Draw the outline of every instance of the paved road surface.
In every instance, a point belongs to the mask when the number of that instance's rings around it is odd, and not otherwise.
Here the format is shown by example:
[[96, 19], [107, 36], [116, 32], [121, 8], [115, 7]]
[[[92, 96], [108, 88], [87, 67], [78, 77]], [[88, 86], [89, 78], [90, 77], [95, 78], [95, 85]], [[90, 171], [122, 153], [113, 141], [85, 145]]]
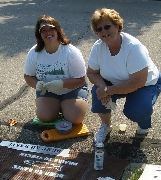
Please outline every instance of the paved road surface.
[[[55, 17], [60, 23], [68, 37], [72, 40], [73, 44], [81, 50], [87, 63], [90, 50], [97, 38], [92, 32], [90, 26], [90, 19], [95, 9], [104, 7], [116, 9], [120, 13], [124, 20], [124, 31], [135, 36], [145, 44], [149, 50], [151, 57], [160, 70], [161, 68], [161, 2], [157, 1], [143, 0], [88, 0], [70, 0], [66, 1], [62, 0], [21, 0], [17, 1], [11, 0], [4, 0], [0, 2], [0, 37], [1, 41], [0, 46], [0, 139], [32, 144], [47, 145], [41, 140], [40, 135], [42, 128], [33, 126], [31, 121], [35, 114], [35, 90], [27, 86], [23, 78], [23, 67], [26, 55], [29, 49], [35, 44], [34, 31], [35, 24], [39, 15], [46, 14]], [[161, 124], [160, 106], [161, 100], [160, 96], [154, 107], [154, 113], [152, 117], [153, 126], [150, 130], [149, 134], [145, 137], [135, 136], [137, 125], [126, 119], [122, 112], [124, 99], [118, 101], [118, 109], [113, 113], [112, 122], [114, 127], [109, 138], [105, 144], [108, 155], [119, 156], [127, 159], [131, 162], [142, 163], [152, 163], [157, 164], [161, 163], [161, 138], [160, 134]], [[77, 138], [61, 142], [47, 144], [50, 146], [73, 149], [85, 152], [93, 152], [93, 136], [97, 129], [100, 123], [98, 117], [90, 112], [91, 98], [91, 94], [89, 97], [89, 109], [84, 121], [90, 131], [90, 135], [86, 138]], [[18, 120], [17, 126], [13, 128], [12, 134], [9, 131], [7, 121], [10, 117]], [[127, 123], [128, 126], [125, 134], [118, 134], [118, 125], [121, 123]]]

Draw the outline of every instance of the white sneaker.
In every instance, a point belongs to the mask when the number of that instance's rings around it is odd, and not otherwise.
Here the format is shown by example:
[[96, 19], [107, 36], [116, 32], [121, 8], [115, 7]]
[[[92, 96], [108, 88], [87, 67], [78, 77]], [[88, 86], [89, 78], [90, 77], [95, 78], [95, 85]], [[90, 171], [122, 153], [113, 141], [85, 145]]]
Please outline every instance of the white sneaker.
[[106, 123], [102, 123], [99, 128], [97, 132], [94, 137], [95, 142], [104, 142], [106, 138], [107, 134], [109, 134], [112, 129], [112, 126], [109, 127], [109, 125], [108, 127]]
[[144, 135], [148, 133], [149, 129], [143, 129], [138, 126], [137, 133], [137, 134]]

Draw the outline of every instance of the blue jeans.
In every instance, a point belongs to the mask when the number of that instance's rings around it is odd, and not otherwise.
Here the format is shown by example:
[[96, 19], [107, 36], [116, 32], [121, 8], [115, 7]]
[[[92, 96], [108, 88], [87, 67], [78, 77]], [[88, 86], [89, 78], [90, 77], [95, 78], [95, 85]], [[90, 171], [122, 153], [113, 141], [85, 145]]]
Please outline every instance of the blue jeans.
[[[114, 102], [118, 101], [116, 100], [122, 98], [126, 98], [126, 100], [124, 106], [123, 112], [126, 117], [134, 122], [137, 122], [139, 126], [143, 129], [146, 129], [151, 127], [151, 116], [153, 112], [153, 106], [155, 103], [161, 91], [161, 73], [160, 76], [156, 85], [146, 86], [143, 87], [131, 93], [125, 94], [115, 94], [111, 96], [113, 102]], [[103, 113], [103, 114], [111, 112], [111, 110], [110, 109], [106, 109], [104, 105], [103, 106], [100, 100], [98, 100], [96, 93], [97, 86], [94, 85], [92, 88], [92, 106], [91, 111], [94, 113]], [[108, 86], [112, 85], [112, 83], [108, 81], [105, 80], [106, 85]]]

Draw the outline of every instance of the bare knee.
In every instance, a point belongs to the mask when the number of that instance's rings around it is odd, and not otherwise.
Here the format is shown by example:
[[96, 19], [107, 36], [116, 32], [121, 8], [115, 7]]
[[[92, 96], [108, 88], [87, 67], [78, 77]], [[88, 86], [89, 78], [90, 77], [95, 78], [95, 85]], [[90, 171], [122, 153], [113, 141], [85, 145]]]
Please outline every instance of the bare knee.
[[37, 116], [40, 121], [45, 122], [50, 122], [55, 119], [57, 118], [58, 114], [59, 113], [53, 113], [45, 112], [41, 112], [37, 110], [36, 113]]
[[88, 103], [85, 101], [81, 99], [70, 99], [63, 101], [61, 105], [62, 111], [65, 119], [73, 123], [74, 124], [81, 124], [83, 122], [86, 112], [88, 108]]
[[52, 98], [48, 97], [41, 97], [36, 99], [36, 113], [37, 117], [41, 120], [39, 121], [45, 122], [49, 122], [57, 118], [58, 114], [60, 110], [60, 101], [57, 99]]
[[87, 111], [83, 111], [79, 110], [80, 111], [75, 111], [74, 113], [74, 111], [71, 113], [66, 113], [64, 112], [63, 114], [65, 119], [69, 121], [73, 124], [77, 125], [82, 123], [84, 119], [86, 112]]
[[67, 120], [69, 121], [73, 124], [78, 125], [82, 123], [84, 119], [85, 118], [81, 118], [75, 117], [77, 118], [71, 118]]

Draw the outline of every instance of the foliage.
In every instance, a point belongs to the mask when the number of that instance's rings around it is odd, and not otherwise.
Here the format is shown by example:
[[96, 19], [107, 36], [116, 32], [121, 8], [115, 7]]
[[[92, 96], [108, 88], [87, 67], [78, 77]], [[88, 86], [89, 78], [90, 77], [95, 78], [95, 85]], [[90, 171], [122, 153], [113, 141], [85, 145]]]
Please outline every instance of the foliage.
[[140, 177], [143, 172], [143, 170], [144, 169], [140, 168], [138, 169], [137, 169], [133, 172], [131, 177], [129, 177], [131, 178], [127, 180], [139, 180]]

